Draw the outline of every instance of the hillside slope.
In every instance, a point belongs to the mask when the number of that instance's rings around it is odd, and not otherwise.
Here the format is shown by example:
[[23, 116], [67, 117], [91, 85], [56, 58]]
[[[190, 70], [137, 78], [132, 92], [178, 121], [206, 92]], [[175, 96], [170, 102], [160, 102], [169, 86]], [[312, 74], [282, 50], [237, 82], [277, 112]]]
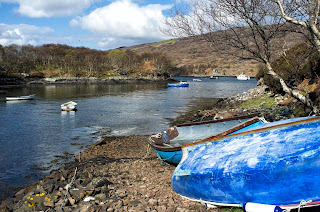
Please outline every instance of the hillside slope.
[[[224, 49], [226, 49], [226, 46], [219, 45], [203, 40], [189, 37], [187, 38], [180, 38], [154, 43], [145, 44], [121, 48], [124, 50], [130, 50], [139, 54], [146, 52], [153, 53], [163, 53], [170, 57], [173, 64], [177, 67], [185, 67], [189, 70], [193, 69], [190, 74], [193, 75], [237, 75], [244, 72], [246, 75], [255, 76], [258, 68], [258, 62], [254, 60], [244, 60], [226, 53]], [[302, 40], [301, 36], [298, 39], [297, 34], [292, 34], [287, 36], [287, 42], [285, 42], [285, 49], [288, 49], [292, 47]], [[241, 50], [232, 52], [233, 55], [241, 55]], [[278, 53], [283, 52], [283, 46], [281, 46]]]

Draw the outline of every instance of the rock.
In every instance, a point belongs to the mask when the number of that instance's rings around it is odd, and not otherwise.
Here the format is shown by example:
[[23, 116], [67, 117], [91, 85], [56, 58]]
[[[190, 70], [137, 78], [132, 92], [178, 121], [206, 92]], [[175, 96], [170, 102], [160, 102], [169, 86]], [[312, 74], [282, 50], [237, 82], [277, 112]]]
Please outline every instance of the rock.
[[6, 207], [1, 207], [0, 205], [0, 212], [10, 212], [10, 210]]
[[86, 202], [94, 201], [95, 199], [95, 198], [91, 196], [86, 196], [88, 197], [85, 197], [83, 201]]
[[154, 206], [156, 206], [158, 203], [159, 202], [155, 199], [149, 199], [149, 202], [148, 200], [149, 205]]
[[134, 201], [130, 201], [129, 204], [131, 206], [137, 206], [142, 203], [140, 202], [142, 201], [136, 200], [132, 200]]
[[55, 205], [56, 204], [52, 201], [47, 201], [43, 202], [44, 206], [49, 207], [54, 207]]
[[25, 189], [23, 189], [19, 190], [19, 191], [15, 193], [15, 196], [18, 196], [22, 194], [24, 195], [25, 193]]
[[112, 184], [112, 182], [111, 182], [106, 179], [101, 177], [96, 177], [98, 178], [94, 178], [91, 182], [91, 184], [95, 187], [99, 187], [106, 186]]
[[95, 198], [96, 199], [102, 201], [102, 200], [106, 200], [107, 199], [106, 194], [102, 193], [101, 193], [99, 194], [98, 194], [94, 196]]
[[130, 201], [131, 200], [125, 199], [127, 200], [123, 200], [123, 205], [128, 205]]
[[0, 210], [2, 207], [4, 210], [8, 210], [7, 209], [11, 211], [15, 206], [16, 204], [13, 198], [9, 198], [3, 201], [2, 202], [0, 206]]
[[[66, 166], [65, 170], [60, 170], [51, 172], [50, 177], [45, 177], [32, 187], [32, 188], [18, 205], [16, 204], [19, 200], [16, 198], [6, 201], [2, 204], [2, 208], [10, 206], [9, 211], [16, 207], [14, 211], [30, 211], [34, 210], [51, 211], [59, 211], [62, 204], [66, 191], [64, 188], [73, 177], [75, 165], [78, 169], [76, 176], [63, 207], [63, 211], [77, 212], [84, 211], [88, 212], [103, 211], [173, 211], [177, 208], [182, 211], [191, 211], [200, 212], [199, 208], [203, 209], [200, 203], [195, 203], [185, 199], [174, 193], [171, 186], [170, 177], [176, 167], [170, 165], [162, 166], [156, 156], [155, 152], [151, 151], [146, 155], [147, 148], [146, 143], [147, 136], [131, 136], [129, 137], [120, 137], [108, 138], [108, 141], [86, 151], [86, 159], [82, 158], [81, 163], [75, 162]], [[88, 172], [90, 172], [92, 179], [88, 179]], [[62, 183], [61, 179], [62, 175], [65, 179]], [[85, 203], [86, 198], [91, 201]], [[108, 154], [108, 158], [104, 156]]]
[[75, 205], [76, 201], [76, 200], [70, 197], [68, 197], [69, 202], [71, 205], [71, 206]]

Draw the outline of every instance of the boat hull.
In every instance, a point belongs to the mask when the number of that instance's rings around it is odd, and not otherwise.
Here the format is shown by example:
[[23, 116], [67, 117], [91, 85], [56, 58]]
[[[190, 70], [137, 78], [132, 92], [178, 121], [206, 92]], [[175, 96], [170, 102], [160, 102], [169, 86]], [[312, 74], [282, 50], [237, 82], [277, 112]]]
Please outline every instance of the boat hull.
[[167, 130], [152, 136], [147, 140], [153, 149], [157, 154], [158, 158], [168, 163], [176, 165], [181, 161], [182, 155], [181, 145], [196, 142], [204, 139], [208, 139], [213, 137], [222, 136], [242, 131], [263, 124], [263, 122], [258, 118], [253, 118], [249, 116], [245, 116], [241, 117], [225, 119], [207, 122], [194, 123], [192, 124], [178, 125]]
[[291, 205], [298, 204], [302, 201], [312, 200], [316, 201], [320, 199], [320, 118], [295, 119], [285, 122], [276, 122], [258, 129], [192, 145], [186, 145], [182, 147], [183, 156], [181, 161], [175, 170], [172, 177], [172, 184], [174, 191], [183, 196], [198, 201], [202, 201], [214, 204], [229, 205], [240, 205], [244, 203], [250, 202], [274, 205]]
[[12, 101], [27, 100], [33, 100], [34, 99], [36, 95], [34, 94], [32, 95], [25, 96], [11, 97], [6, 97], [6, 101]]
[[153, 149], [157, 154], [158, 158], [160, 158], [162, 162], [163, 161], [168, 162], [166, 163], [177, 165], [181, 161], [182, 157], [182, 150], [170, 151], [166, 151], [158, 150], [154, 148]]
[[183, 82], [177, 83], [168, 83], [168, 87], [189, 87], [189, 83], [184, 81]]
[[76, 111], [77, 109], [77, 103], [76, 103], [72, 101], [65, 103], [61, 105], [61, 110], [64, 111]]

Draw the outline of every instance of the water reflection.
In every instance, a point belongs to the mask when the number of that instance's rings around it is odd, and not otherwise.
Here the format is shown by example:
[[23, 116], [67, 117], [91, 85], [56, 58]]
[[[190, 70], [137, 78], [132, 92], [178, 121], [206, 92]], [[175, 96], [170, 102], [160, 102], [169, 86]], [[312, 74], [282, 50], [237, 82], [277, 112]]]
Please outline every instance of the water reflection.
[[[33, 93], [37, 95], [35, 100], [12, 102], [0, 101], [0, 184], [15, 185], [25, 185], [32, 181], [23, 177], [34, 172], [33, 167], [49, 163], [65, 152], [76, 154], [83, 150], [83, 146], [96, 142], [101, 136], [116, 135], [149, 134], [156, 133], [168, 128], [168, 119], [176, 117], [179, 113], [184, 112], [191, 103], [199, 101], [203, 98], [227, 97], [233, 94], [245, 91], [256, 86], [256, 80], [243, 81], [227, 78], [221, 78], [217, 80], [208, 80], [204, 79], [200, 82], [192, 82], [192, 77], [184, 81], [191, 81], [188, 88], [177, 88], [169, 89], [166, 84], [116, 84], [112, 85], [96, 84], [80, 84], [38, 86], [38, 85], [16, 89], [8, 91], [8, 96], [28, 95]], [[60, 105], [72, 100], [78, 103], [78, 111], [61, 111]], [[4, 99], [6, 94], [0, 94], [0, 98]]]

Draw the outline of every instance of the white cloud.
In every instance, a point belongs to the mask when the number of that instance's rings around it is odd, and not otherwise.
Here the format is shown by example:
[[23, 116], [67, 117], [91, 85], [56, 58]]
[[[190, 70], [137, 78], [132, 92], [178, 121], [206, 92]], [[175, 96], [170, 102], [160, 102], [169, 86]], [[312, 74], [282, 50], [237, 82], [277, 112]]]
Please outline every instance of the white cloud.
[[18, 3], [20, 7], [16, 9], [16, 12], [22, 15], [35, 18], [46, 17], [62, 16], [66, 16], [75, 15], [80, 13], [85, 9], [86, 9], [93, 3], [99, 0], [0, 0], [0, 2]]
[[130, 0], [118, 0], [104, 7], [96, 9], [86, 16], [76, 18], [71, 21], [70, 24], [90, 31], [101, 36], [102, 38], [98, 44], [102, 47], [110, 46], [115, 43], [123, 42], [119, 45], [124, 45], [133, 44], [139, 42], [143, 42], [156, 41], [169, 38], [160, 32], [159, 27], [164, 21], [165, 17], [162, 12], [163, 10], [170, 9], [173, 5], [168, 5], [152, 4], [144, 6], [140, 6]]
[[0, 44], [5, 46], [8, 45], [12, 44], [23, 45], [28, 45], [26, 44], [35, 45], [42, 44], [43, 42], [43, 38], [50, 35], [53, 31], [53, 30], [47, 27], [39, 27], [31, 25], [21, 24], [17, 25], [13, 25], [1, 24], [0, 22]]

